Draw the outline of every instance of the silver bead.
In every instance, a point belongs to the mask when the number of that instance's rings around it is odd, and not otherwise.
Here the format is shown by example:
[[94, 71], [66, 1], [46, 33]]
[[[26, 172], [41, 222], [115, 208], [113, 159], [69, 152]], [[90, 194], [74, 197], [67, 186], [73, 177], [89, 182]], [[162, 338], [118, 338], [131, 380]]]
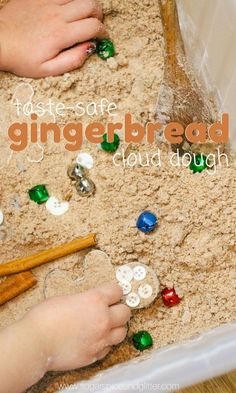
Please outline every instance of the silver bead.
[[81, 179], [85, 177], [87, 175], [87, 171], [81, 166], [77, 164], [73, 164], [69, 166], [67, 173], [70, 178], [70, 179], [75, 180]]
[[88, 197], [94, 194], [95, 192], [95, 185], [92, 180], [89, 179], [84, 177], [77, 181], [75, 185], [76, 189], [80, 196], [84, 196]]

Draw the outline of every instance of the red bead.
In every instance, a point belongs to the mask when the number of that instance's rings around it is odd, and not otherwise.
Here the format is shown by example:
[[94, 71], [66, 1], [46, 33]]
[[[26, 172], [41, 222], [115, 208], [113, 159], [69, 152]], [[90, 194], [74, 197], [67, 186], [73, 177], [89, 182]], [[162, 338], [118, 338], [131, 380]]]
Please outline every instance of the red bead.
[[165, 288], [161, 293], [164, 304], [168, 307], [172, 307], [180, 303], [181, 299], [176, 292], [174, 288]]

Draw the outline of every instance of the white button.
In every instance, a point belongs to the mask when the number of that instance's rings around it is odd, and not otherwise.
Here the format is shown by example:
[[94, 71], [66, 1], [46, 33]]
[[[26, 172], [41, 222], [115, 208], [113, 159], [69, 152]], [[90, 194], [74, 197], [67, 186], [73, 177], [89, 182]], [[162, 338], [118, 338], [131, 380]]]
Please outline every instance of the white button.
[[0, 225], [2, 225], [4, 220], [4, 216], [2, 211], [0, 209]]
[[61, 202], [56, 198], [54, 197], [50, 197], [46, 203], [46, 209], [52, 214], [56, 216], [59, 216], [64, 214], [68, 211], [69, 207], [69, 203], [67, 202]]
[[133, 293], [128, 294], [126, 298], [126, 303], [129, 307], [133, 308], [138, 306], [140, 304], [140, 300], [139, 296], [135, 293], [131, 292]]
[[87, 153], [79, 153], [76, 159], [77, 164], [78, 164], [84, 168], [88, 169], [92, 169], [94, 165], [94, 161], [91, 155]]
[[121, 266], [116, 270], [116, 277], [118, 281], [124, 281], [122, 280], [131, 281], [133, 278], [133, 271], [129, 266], [125, 265]]
[[126, 295], [130, 293], [132, 289], [131, 283], [130, 282], [126, 280], [123, 280], [119, 282], [119, 284], [122, 289], [124, 295]]
[[139, 286], [138, 291], [139, 296], [144, 299], [147, 299], [152, 296], [153, 292], [153, 288], [149, 284], [146, 284]]
[[135, 280], [140, 281], [145, 279], [146, 275], [146, 270], [144, 266], [139, 265], [133, 268], [133, 275]]

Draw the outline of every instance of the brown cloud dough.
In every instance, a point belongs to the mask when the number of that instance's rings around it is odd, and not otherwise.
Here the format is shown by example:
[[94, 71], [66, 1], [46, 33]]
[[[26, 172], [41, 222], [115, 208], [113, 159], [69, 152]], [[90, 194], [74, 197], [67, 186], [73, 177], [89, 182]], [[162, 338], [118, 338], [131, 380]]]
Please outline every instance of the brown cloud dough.
[[[195, 336], [202, 331], [236, 320], [235, 297], [235, 284], [236, 160], [232, 155], [229, 168], [222, 166], [212, 177], [206, 173], [194, 174], [186, 168], [174, 168], [170, 166], [167, 146], [161, 143], [154, 145], [129, 146], [129, 151], [142, 154], [154, 154], [159, 146], [162, 153], [162, 164], [160, 168], [139, 166], [132, 168], [114, 167], [112, 156], [89, 144], [83, 145], [82, 150], [88, 152], [94, 157], [95, 165], [88, 173], [96, 185], [96, 194], [89, 199], [78, 196], [67, 175], [67, 167], [77, 154], [65, 152], [64, 145], [55, 145], [49, 140], [45, 147], [43, 160], [38, 163], [27, 160], [40, 160], [43, 151], [37, 146], [32, 146], [23, 153], [14, 153], [9, 162], [8, 140], [0, 133], [0, 206], [5, 218], [3, 228], [6, 232], [5, 240], [0, 240], [1, 262], [28, 255], [94, 232], [98, 234], [98, 248], [106, 253], [115, 266], [140, 261], [154, 270], [161, 283], [161, 289], [165, 286], [175, 286], [178, 294], [184, 296], [182, 302], [172, 309], [166, 308], [159, 298], [147, 309], [134, 310], [127, 341], [117, 348], [103, 361], [88, 368], [60, 374], [50, 374], [28, 392], [33, 393], [55, 393], [63, 383], [68, 384], [87, 379], [109, 367], [140, 355], [133, 347], [130, 338], [135, 331], [146, 329], [153, 335], [155, 349]], [[7, 74], [1, 74], [0, 117], [0, 129], [5, 130], [17, 119], [11, 102], [14, 91], [24, 103], [32, 92], [29, 87], [34, 88], [33, 102], [48, 101], [49, 97], [68, 106], [80, 101], [87, 105], [92, 101], [99, 102], [104, 97], [118, 105], [116, 121], [122, 121], [123, 113], [130, 112], [138, 122], [154, 121], [157, 97], [163, 74], [163, 42], [161, 21], [159, 17], [158, 0], [102, 0], [105, 16], [105, 23], [116, 46], [117, 56], [106, 63], [93, 55], [82, 69], [60, 77], [37, 80], [26, 80]], [[86, 270], [83, 262], [87, 252], [82, 252], [33, 270], [38, 282], [37, 286], [0, 309], [0, 326], [4, 327], [23, 316], [28, 309], [50, 295], [84, 290], [90, 284], [96, 283], [97, 271], [84, 281]], [[69, 211], [61, 217], [50, 216], [43, 205], [39, 206], [29, 200], [27, 190], [37, 184], [46, 184], [50, 194], [62, 200], [66, 197], [71, 201]], [[159, 226], [153, 234], [145, 235], [136, 229], [135, 222], [141, 212], [148, 209], [155, 212], [159, 220]], [[78, 120], [73, 111], [68, 111], [61, 125]], [[108, 115], [93, 117], [93, 121], [110, 121]], [[92, 120], [86, 114], [81, 121], [86, 123]], [[54, 120], [49, 116], [45, 116], [45, 122]], [[128, 147], [122, 143], [121, 149]]]

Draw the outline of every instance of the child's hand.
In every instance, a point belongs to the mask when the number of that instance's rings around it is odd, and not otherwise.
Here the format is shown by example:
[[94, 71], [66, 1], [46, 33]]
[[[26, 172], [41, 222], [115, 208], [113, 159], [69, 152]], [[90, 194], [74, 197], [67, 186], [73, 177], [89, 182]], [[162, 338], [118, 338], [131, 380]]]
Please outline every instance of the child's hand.
[[122, 291], [118, 284], [108, 284], [81, 294], [57, 297], [49, 299], [34, 308], [21, 320], [0, 331], [0, 339], [1, 357], [5, 361], [1, 363], [0, 372], [0, 393], [17, 393], [22, 392], [42, 378], [47, 371], [52, 371], [70, 370], [88, 365], [106, 356], [113, 345], [119, 344], [125, 338], [127, 331], [126, 325], [130, 317], [130, 309], [126, 306], [119, 303], [122, 296]]
[[90, 364], [106, 356], [113, 346], [122, 342], [126, 336], [127, 332], [126, 324], [130, 318], [130, 310], [126, 305], [118, 304], [123, 294], [121, 288], [116, 284], [107, 284], [103, 286], [86, 292], [81, 294], [52, 298], [47, 300], [30, 311], [27, 317], [29, 325], [31, 324], [32, 332], [36, 333], [38, 342], [42, 342], [42, 351], [46, 352], [47, 363], [45, 371], [54, 371], [69, 370], [82, 367]]
[[21, 76], [32, 77], [36, 78], [40, 77], [57, 75], [71, 71], [83, 65], [86, 59], [94, 50], [95, 46], [90, 40], [96, 38], [101, 38], [108, 37], [105, 28], [101, 21], [103, 16], [101, 9], [95, 0], [41, 0], [37, 1], [27, 0], [10, 0], [0, 11], [0, 70], [9, 71]]

